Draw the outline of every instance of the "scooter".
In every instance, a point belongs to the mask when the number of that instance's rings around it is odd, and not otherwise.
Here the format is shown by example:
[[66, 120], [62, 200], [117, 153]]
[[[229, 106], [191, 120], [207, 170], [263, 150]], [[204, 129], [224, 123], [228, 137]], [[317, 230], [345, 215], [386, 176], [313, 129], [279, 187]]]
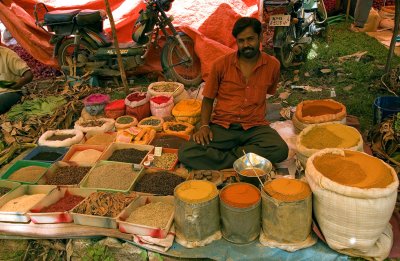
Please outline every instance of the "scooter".
[[[107, 18], [104, 10], [57, 10], [49, 12], [44, 3], [36, 3], [34, 11], [36, 24], [51, 35], [50, 43], [54, 45], [53, 56], [57, 58], [60, 68], [84, 74], [89, 71], [94, 74], [110, 76], [119, 76], [116, 50], [112, 41], [108, 40], [103, 30], [103, 21]], [[182, 32], [178, 32], [172, 24], [173, 18], [165, 15], [170, 9], [174, 0], [144, 0], [146, 7], [139, 12], [139, 16], [134, 25], [132, 36], [133, 42], [126, 44], [119, 44], [120, 51], [126, 71], [132, 71], [137, 67], [143, 65], [151, 47], [160, 47], [160, 38], [165, 38], [166, 42], [162, 48], [160, 60], [164, 74], [168, 80], [179, 81], [185, 85], [196, 86], [202, 81], [200, 61], [194, 50], [194, 44], [191, 38]]]
[[[327, 12], [323, 0], [264, 0], [264, 7], [267, 12], [275, 14], [270, 15], [269, 21], [269, 25], [274, 27], [273, 45], [275, 55], [279, 60], [284, 68], [290, 67], [295, 59], [296, 58], [304, 59], [306, 56], [314, 36], [320, 35], [327, 30]], [[274, 10], [282, 11], [280, 12], [274, 12]]]

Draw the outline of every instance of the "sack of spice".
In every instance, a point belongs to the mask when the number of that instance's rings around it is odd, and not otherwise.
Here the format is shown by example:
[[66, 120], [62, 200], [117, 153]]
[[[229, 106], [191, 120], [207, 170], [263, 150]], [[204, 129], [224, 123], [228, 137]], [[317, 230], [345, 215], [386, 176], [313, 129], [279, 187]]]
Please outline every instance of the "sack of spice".
[[296, 145], [297, 149], [296, 155], [301, 164], [305, 166], [308, 158], [314, 153], [326, 148], [337, 148], [363, 152], [363, 140], [361, 134], [355, 128], [345, 125], [337, 123], [324, 123], [320, 124], [311, 125], [302, 130], [301, 132], [297, 137]]
[[343, 254], [377, 260], [383, 260], [389, 255], [393, 242], [393, 236], [391, 226], [389, 222], [395, 206], [399, 181], [395, 170], [380, 159], [361, 152], [338, 149], [324, 149], [314, 154], [308, 159], [306, 167], [306, 178], [313, 193], [313, 209], [316, 219], [328, 245], [333, 249]]
[[309, 125], [320, 123], [333, 122], [341, 123], [346, 125], [346, 116], [347, 114], [345, 105], [331, 99], [323, 99], [321, 100], [307, 100], [303, 101], [297, 105], [295, 113], [292, 118], [293, 124], [297, 133], [298, 133]]
[[75, 123], [74, 125], [74, 129], [76, 129], [80, 130], [84, 133], [89, 133], [87, 132], [96, 133], [102, 133], [106, 132], [114, 130], [113, 129], [115, 124], [115, 120], [114, 119], [106, 118], [100, 118], [96, 120], [84, 120], [83, 118], [79, 118]]
[[165, 133], [174, 135], [178, 134], [191, 135], [192, 132], [194, 128], [194, 126], [188, 123], [184, 122], [164, 122], [163, 125], [163, 130]]
[[106, 105], [104, 110], [105, 114], [106, 117], [109, 118], [115, 119], [121, 116], [125, 115], [125, 101], [124, 99], [120, 99], [111, 102]]
[[102, 113], [104, 109], [106, 104], [108, 103], [110, 99], [109, 95], [97, 93], [96, 94], [92, 94], [86, 97], [83, 101], [85, 108], [88, 113], [93, 116]]
[[174, 105], [173, 99], [172, 96], [160, 95], [159, 96], [155, 96], [150, 99], [150, 106], [151, 114], [154, 116], [160, 117], [164, 117], [171, 116], [171, 112]]
[[66, 130], [49, 130], [42, 134], [38, 141], [39, 146], [58, 147], [69, 147], [75, 144], [81, 143], [83, 141], [84, 135], [82, 131], [81, 130], [73, 129], [70, 129]]
[[115, 126], [117, 130], [117, 131], [129, 128], [137, 125], [138, 121], [135, 117], [127, 115], [123, 116], [121, 116], [116, 119]]
[[185, 122], [189, 123], [195, 126], [197, 122], [200, 121], [201, 107], [201, 101], [193, 99], [186, 99], [188, 100], [183, 100], [179, 102], [179, 103], [175, 105], [172, 111], [172, 115], [176, 118], [177, 121]]
[[156, 96], [162, 95], [173, 96], [174, 102], [175, 104], [181, 101], [182, 100], [190, 98], [189, 95], [185, 89], [183, 84], [178, 82], [168, 82], [162, 81], [160, 82], [155, 82], [150, 84], [148, 88], [148, 92], [151, 97]]
[[144, 118], [149, 117], [151, 114], [150, 109], [150, 105], [149, 100], [150, 96], [146, 93], [140, 92], [136, 92], [129, 94], [125, 99], [126, 110], [126, 114], [133, 116], [139, 121]]
[[151, 128], [156, 130], [157, 131], [162, 131], [162, 128], [164, 121], [162, 118], [156, 116], [153, 116], [142, 119], [138, 124], [138, 127], [143, 128]]

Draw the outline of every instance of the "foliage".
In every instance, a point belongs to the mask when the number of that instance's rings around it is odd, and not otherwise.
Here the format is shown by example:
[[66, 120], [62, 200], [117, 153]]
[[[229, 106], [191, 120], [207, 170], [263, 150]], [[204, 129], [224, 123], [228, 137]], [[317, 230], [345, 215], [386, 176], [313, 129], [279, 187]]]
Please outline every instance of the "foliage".
[[93, 245], [88, 247], [86, 254], [82, 259], [84, 261], [113, 261], [115, 260], [112, 256], [108, 251], [107, 247], [103, 245], [95, 244]]

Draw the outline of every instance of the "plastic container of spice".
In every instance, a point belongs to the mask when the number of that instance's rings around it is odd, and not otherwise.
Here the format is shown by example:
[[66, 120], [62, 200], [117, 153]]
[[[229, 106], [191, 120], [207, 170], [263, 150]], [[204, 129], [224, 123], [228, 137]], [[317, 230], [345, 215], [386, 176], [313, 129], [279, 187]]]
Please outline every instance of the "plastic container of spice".
[[[164, 148], [162, 148], [162, 155], [160, 156], [153, 156], [151, 157], [149, 156], [154, 154], [148, 154], [144, 162], [148, 161], [152, 161], [151, 162], [150, 166], [144, 166], [152, 169], [163, 170], [169, 170], [171, 171], [175, 169], [176, 165], [178, 162], [178, 149]], [[157, 167], [156, 164], [160, 164], [166, 166], [164, 167]], [[164, 153], [172, 154], [170, 156], [172, 157], [165, 158], [167, 154]]]
[[100, 157], [99, 160], [108, 160], [112, 156], [114, 152], [118, 150], [129, 149], [134, 149], [142, 151], [146, 151], [146, 153], [140, 161], [140, 162], [135, 163], [142, 165], [146, 158], [148, 153], [154, 149], [154, 146], [150, 145], [142, 145], [136, 144], [122, 143], [114, 142], [108, 147]]
[[[153, 227], [140, 224], [137, 224], [126, 221], [131, 214], [140, 207], [141, 207], [149, 203], [154, 203], [159, 202], [167, 204], [174, 205], [174, 196], [141, 196], [135, 201], [130, 204], [120, 215], [117, 221], [120, 232], [146, 236], [150, 236], [156, 238], [165, 238], [167, 235], [173, 222], [174, 216], [174, 211], [169, 215], [167, 224], [162, 227]], [[163, 213], [158, 213], [157, 216], [153, 216], [155, 220], [164, 214]]]
[[68, 148], [64, 147], [55, 147], [39, 146], [35, 148], [34, 148], [30, 153], [23, 158], [23, 160], [31, 160], [47, 162], [53, 163], [59, 160], [65, 155], [68, 150]]
[[[72, 146], [63, 158], [62, 161], [67, 162], [76, 162], [74, 163], [79, 164], [82, 166], [93, 166], [96, 162], [100, 160], [101, 155], [102, 155], [106, 148], [106, 146], [102, 145], [93, 145], [81, 144], [77, 144]], [[85, 153], [86, 150], [91, 150], [98, 155], [97, 157], [94, 153], [92, 158], [91, 156], [90, 158], [90, 153], [86, 153], [88, 154], [84, 156], [83, 155], [79, 157], [79, 159], [73, 157], [78, 153]]]
[[[4, 180], [0, 180], [0, 189], [1, 193], [0, 194], [0, 198], [10, 192], [19, 187], [21, 184], [17, 182], [15, 182]], [[9, 191], [6, 191], [7, 190]]]
[[[21, 196], [28, 195], [43, 194], [43, 197], [51, 192], [56, 186], [30, 185], [22, 185], [0, 198], [0, 208], [4, 206], [8, 202]], [[11, 211], [0, 211], [0, 221], [9, 222], [15, 222], [22, 223], [29, 222], [30, 218], [27, 214], [28, 210], [37, 203], [28, 200], [24, 205], [25, 210], [11, 212]]]
[[[49, 182], [55, 182], [54, 185], [66, 187], [78, 187], [80, 182], [81, 182], [88, 173], [90, 169], [93, 166], [81, 165], [79, 163], [71, 162], [67, 162], [59, 161], [52, 164], [45, 174], [44, 177], [46, 183], [44, 184], [49, 184]], [[89, 169], [85, 175], [80, 178], [79, 179], [80, 174], [75, 171], [76, 172], [69, 174], [62, 174], [57, 177], [56, 176], [60, 168], [65, 168], [67, 167], [72, 167], [77, 168], [81, 167], [84, 168], [89, 168]], [[65, 176], [68, 175], [68, 179], [63, 185], [63, 177], [67, 177]], [[72, 181], [76, 180], [76, 182]]]
[[[41, 184], [41, 185], [45, 184], [45, 180], [44, 177], [43, 177], [47, 170], [51, 165], [50, 163], [37, 161], [24, 160], [20, 160], [20, 161], [15, 162], [15, 164], [10, 167], [1, 177], [1, 179], [6, 180], [15, 172], [23, 168], [32, 166], [36, 166], [46, 168], [40, 173], [31, 181], [9, 180], [10, 181], [19, 182], [23, 184], [32, 184], [30, 185], [37, 184]], [[29, 173], [25, 174], [28, 178], [29, 174]]]
[[[64, 188], [58, 187], [53, 190], [45, 197], [41, 201], [31, 208], [27, 214], [30, 218], [33, 223], [48, 223], [46, 224], [55, 223], [68, 223], [73, 222], [73, 218], [69, 210], [64, 211], [60, 212], [40, 212], [45, 208], [57, 202], [61, 199], [67, 195], [81, 196], [84, 199], [97, 190], [92, 189], [72, 188]], [[77, 206], [80, 202], [76, 203]]]

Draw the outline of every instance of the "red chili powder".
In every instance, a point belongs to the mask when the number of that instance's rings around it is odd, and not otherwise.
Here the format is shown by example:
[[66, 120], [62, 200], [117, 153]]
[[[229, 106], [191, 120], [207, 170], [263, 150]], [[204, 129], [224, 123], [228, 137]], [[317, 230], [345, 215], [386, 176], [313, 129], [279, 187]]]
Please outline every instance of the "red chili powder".
[[257, 203], [260, 199], [260, 191], [252, 185], [245, 183], [236, 183], [228, 186], [221, 191], [220, 197], [223, 202], [228, 205], [233, 207], [240, 208], [246, 208], [251, 206]]
[[66, 192], [65, 196], [55, 203], [47, 207], [42, 209], [40, 212], [46, 213], [49, 212], [59, 212], [68, 211], [75, 207], [75, 206], [83, 200], [84, 200], [84, 197], [73, 195], [67, 194]]
[[130, 101], [138, 101], [142, 100], [146, 98], [146, 94], [144, 93], [133, 93], [129, 95], [128, 94], [127, 99]]
[[152, 97], [151, 100], [152, 101], [155, 103], [160, 104], [162, 104], [168, 102], [171, 98], [172, 97], [164, 96], [154, 96], [156, 97]]

